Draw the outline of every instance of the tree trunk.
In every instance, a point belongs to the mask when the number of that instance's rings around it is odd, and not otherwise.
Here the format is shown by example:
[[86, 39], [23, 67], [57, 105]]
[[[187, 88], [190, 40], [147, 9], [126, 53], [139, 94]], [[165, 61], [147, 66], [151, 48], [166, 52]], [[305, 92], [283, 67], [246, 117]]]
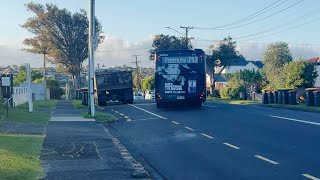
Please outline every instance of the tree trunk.
[[210, 81], [210, 94], [213, 98], [214, 93], [215, 95], [215, 90], [214, 75], [214, 69], [213, 71], [209, 71]]
[[74, 77], [74, 87], [75, 89], [79, 89], [80, 87], [80, 73], [77, 73]]

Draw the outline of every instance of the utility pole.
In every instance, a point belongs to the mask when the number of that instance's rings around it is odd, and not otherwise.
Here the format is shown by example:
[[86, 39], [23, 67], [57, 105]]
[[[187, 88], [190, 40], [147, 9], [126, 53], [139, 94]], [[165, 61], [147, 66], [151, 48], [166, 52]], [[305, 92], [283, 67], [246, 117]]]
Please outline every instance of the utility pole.
[[33, 105], [32, 98], [31, 83], [31, 73], [30, 64], [26, 63], [25, 66], [26, 66], [27, 74], [27, 88], [28, 98], [29, 112], [33, 112]]
[[47, 98], [47, 90], [46, 86], [47, 88], [46, 83], [47, 85], [46, 78], [46, 53], [44, 53], [43, 56], [43, 61], [44, 59], [43, 66], [44, 66], [43, 73], [43, 77], [44, 91], [44, 100], [48, 99]]
[[194, 27], [186, 26], [180, 26], [180, 28], [185, 29], [186, 42], [186, 46], [188, 49], [188, 45], [189, 43], [188, 40], [189, 42], [188, 33], [191, 29], [194, 29]]
[[136, 66], [137, 72], [137, 76], [139, 84], [139, 85], [138, 89], [141, 90], [142, 89], [141, 86], [141, 71], [139, 67], [139, 65], [140, 61], [138, 61], [138, 57], [142, 55], [133, 55], [131, 56], [135, 57], [135, 62], [131, 62], [134, 63]]
[[89, 112], [87, 113], [93, 117], [95, 116], [94, 97], [94, 82], [93, 84], [94, 76], [94, 47], [98, 45], [97, 44], [95, 36], [95, 0], [89, 0], [89, 43], [88, 42], [89, 48], [89, 71], [88, 75], [89, 75], [88, 81], [89, 79], [88, 90], [88, 102]]

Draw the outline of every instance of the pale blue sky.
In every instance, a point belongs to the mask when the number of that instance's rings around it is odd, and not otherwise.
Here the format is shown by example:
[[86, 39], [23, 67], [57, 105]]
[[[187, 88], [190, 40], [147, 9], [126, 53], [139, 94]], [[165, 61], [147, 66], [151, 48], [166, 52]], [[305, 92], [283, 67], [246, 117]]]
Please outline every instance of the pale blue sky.
[[[104, 33], [109, 35], [124, 42], [133, 44], [145, 41], [153, 35], [162, 33], [181, 36], [174, 31], [163, 28], [167, 26], [175, 28], [181, 31], [180, 26], [213, 27], [231, 23], [249, 15], [277, 1], [277, 0], [201, 0], [194, 1], [182, 0], [116, 0], [112, 1], [108, 0], [96, 0], [96, 15], [102, 23]], [[253, 21], [259, 21], [249, 25], [225, 30], [201, 30], [195, 29], [190, 31], [190, 36], [195, 37], [194, 45], [201, 48], [207, 47], [211, 42], [201, 41], [197, 39], [208, 40], [219, 40], [229, 35], [235, 38], [258, 33], [284, 24], [304, 15], [320, 8], [320, 0], [281, 0], [277, 3], [282, 4], [262, 15], [245, 22], [241, 24], [251, 23]], [[238, 39], [239, 45], [258, 44], [266, 44], [275, 41], [284, 41], [301, 46], [301, 44], [311, 44], [314, 49], [320, 47], [319, 33], [320, 25], [320, 18], [318, 20], [289, 31], [285, 28], [292, 28], [311, 21], [320, 17], [320, 11], [318, 13], [300, 21], [293, 23], [289, 26], [285, 26], [282, 33], [270, 36], [268, 35], [279, 32], [277, 30], [255, 36], [248, 38]], [[31, 35], [26, 30], [21, 28], [19, 25], [24, 23], [31, 14], [26, 9], [24, 4], [31, 1], [23, 0], [7, 0], [1, 2], [0, 11], [0, 45], [20, 47], [23, 39]], [[87, 9], [88, 5], [88, 0], [33, 0], [37, 3], [51, 3], [56, 4], [61, 8], [66, 8], [74, 12], [80, 9]], [[300, 1], [302, 2], [286, 10], [282, 10]], [[255, 38], [267, 35], [267, 37], [257, 39]], [[263, 20], [259, 20], [267, 16], [272, 16]], [[150, 43], [143, 47], [151, 46]], [[273, 16], [270, 15], [280, 12]]]

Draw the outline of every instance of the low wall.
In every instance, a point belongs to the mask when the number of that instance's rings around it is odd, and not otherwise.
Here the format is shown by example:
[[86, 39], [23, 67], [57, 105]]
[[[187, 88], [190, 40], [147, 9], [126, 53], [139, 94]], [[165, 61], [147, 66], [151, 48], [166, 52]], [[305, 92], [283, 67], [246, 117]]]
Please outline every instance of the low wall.
[[13, 106], [17, 106], [25, 103], [28, 102], [28, 98], [27, 89], [26, 87], [14, 87], [13, 90], [13, 96], [12, 94], [13, 100]]

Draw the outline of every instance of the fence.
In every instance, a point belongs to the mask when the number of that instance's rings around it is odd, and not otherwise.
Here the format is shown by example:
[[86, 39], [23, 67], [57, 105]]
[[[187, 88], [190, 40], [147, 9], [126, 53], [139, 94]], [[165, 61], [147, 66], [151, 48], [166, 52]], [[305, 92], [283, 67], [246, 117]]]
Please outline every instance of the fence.
[[13, 87], [13, 96], [12, 94], [13, 102], [13, 106], [17, 106], [25, 103], [29, 101], [28, 100], [27, 87]]

